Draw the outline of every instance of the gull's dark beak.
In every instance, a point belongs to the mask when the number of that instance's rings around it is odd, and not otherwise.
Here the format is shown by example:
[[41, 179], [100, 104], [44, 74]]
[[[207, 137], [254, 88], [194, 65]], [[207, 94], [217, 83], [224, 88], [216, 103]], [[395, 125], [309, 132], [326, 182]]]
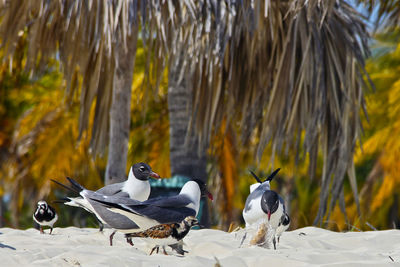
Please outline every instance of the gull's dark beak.
[[270, 221], [271, 213], [269, 210], [267, 214], [268, 216], [268, 221]]
[[154, 172], [150, 172], [149, 177], [155, 178], [158, 179], [161, 177], [156, 173]]

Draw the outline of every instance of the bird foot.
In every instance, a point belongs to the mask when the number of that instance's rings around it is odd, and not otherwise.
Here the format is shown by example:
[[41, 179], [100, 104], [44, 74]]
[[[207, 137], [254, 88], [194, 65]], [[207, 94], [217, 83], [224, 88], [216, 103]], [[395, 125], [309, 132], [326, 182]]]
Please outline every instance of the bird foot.
[[103, 223], [99, 221], [99, 232], [103, 232], [104, 228], [104, 224]]
[[115, 230], [110, 236], [109, 238], [110, 246], [112, 246], [113, 245], [112, 240], [113, 242], [113, 238], [116, 232]]
[[163, 253], [164, 255], [168, 255], [166, 251], [164, 245], [163, 247]]
[[129, 238], [126, 238], [127, 243], [131, 245], [131, 246], [135, 246], [134, 245], [131, 238], [127, 237]]

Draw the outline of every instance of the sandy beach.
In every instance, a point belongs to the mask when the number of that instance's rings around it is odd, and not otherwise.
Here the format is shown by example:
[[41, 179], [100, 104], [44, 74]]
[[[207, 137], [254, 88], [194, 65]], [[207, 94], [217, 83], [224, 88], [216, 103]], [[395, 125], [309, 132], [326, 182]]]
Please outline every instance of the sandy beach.
[[1, 266], [214, 266], [218, 263], [222, 266], [400, 266], [400, 230], [338, 233], [314, 227], [308, 227], [286, 232], [282, 236], [277, 251], [248, 245], [246, 241], [239, 247], [244, 233], [244, 229], [231, 233], [210, 229], [192, 230], [186, 238], [184, 248], [190, 252], [184, 256], [158, 254], [149, 256], [150, 245], [139, 239], [134, 239], [134, 248], [126, 243], [122, 234], [116, 234], [114, 240], [114, 246], [110, 247], [108, 243], [109, 229], [102, 233], [93, 228], [83, 228], [70, 227], [66, 228], [55, 228], [52, 235], [41, 235], [37, 229], [19, 230], [7, 228], [0, 228], [0, 252]]

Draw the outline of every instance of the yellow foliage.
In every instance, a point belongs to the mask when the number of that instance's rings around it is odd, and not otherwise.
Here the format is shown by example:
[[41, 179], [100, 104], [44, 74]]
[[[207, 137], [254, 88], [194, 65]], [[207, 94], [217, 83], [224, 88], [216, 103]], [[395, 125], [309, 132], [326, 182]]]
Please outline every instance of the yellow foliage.
[[218, 160], [219, 164], [219, 169], [222, 174], [226, 200], [226, 204], [225, 208], [228, 213], [232, 211], [233, 205], [233, 201], [234, 197], [238, 171], [237, 170], [237, 154], [234, 143], [232, 132], [231, 131], [226, 133], [223, 137], [222, 144], [222, 151], [220, 156]]
[[[368, 179], [374, 179], [374, 185], [373, 190], [368, 193], [372, 195], [361, 200], [368, 214], [364, 214], [364, 220], [370, 220], [373, 225], [383, 227], [392, 227], [388, 214], [383, 215], [382, 211], [386, 212], [394, 207], [393, 204], [394, 195], [400, 194], [400, 138], [400, 75], [400, 44], [397, 45], [394, 51], [371, 60], [368, 65], [368, 70], [371, 74], [372, 79], [376, 85], [377, 89], [375, 93], [367, 95], [366, 102], [370, 119], [370, 123], [364, 122], [366, 135], [364, 139], [364, 146], [356, 151], [355, 158], [356, 164], [362, 166], [368, 157], [373, 157], [378, 162], [383, 172], [383, 176], [373, 176]], [[372, 202], [366, 204], [367, 200]]]
[[217, 209], [222, 216], [220, 217], [221, 223], [227, 227], [232, 222], [233, 218], [234, 209], [240, 209], [243, 207], [238, 206], [235, 199], [238, 199], [236, 193], [237, 193], [238, 173], [239, 162], [236, 139], [231, 126], [226, 126], [226, 123], [223, 123], [217, 134], [213, 139], [211, 147], [213, 147], [212, 156], [216, 161], [218, 168], [218, 172], [217, 176], [221, 179], [221, 191], [215, 193], [218, 193], [218, 197], [220, 204]]
[[[7, 86], [7, 99], [14, 110], [8, 110], [9, 114], [23, 114], [13, 122], [12, 132], [7, 136], [9, 144], [7, 148], [10, 154], [7, 160], [3, 165], [1, 171], [3, 179], [1, 189], [11, 194], [10, 210], [13, 223], [17, 224], [19, 219], [18, 213], [24, 205], [28, 205], [28, 211], [35, 207], [31, 204], [40, 199], [54, 198], [53, 192], [54, 184], [50, 182], [51, 178], [65, 182], [65, 176], [72, 176], [89, 188], [99, 188], [103, 183], [98, 169], [104, 168], [104, 160], [93, 160], [88, 151], [90, 133], [86, 133], [82, 139], [77, 143], [78, 137], [79, 99], [75, 99], [67, 108], [65, 101], [65, 84], [60, 73], [56, 71], [50, 71], [35, 80], [29, 80], [23, 69], [14, 68], [12, 75], [2, 68], [1, 80], [2, 86]], [[23, 67], [23, 65], [14, 64]]]
[[[147, 81], [144, 74], [145, 66], [145, 56], [143, 48], [139, 47], [137, 51], [135, 65], [135, 72], [133, 76], [132, 88], [131, 113], [132, 126], [130, 136], [128, 159], [128, 168], [134, 163], [142, 161], [147, 163], [162, 177], [169, 177], [171, 174], [169, 156], [169, 129], [167, 99], [167, 71], [164, 72], [158, 94], [150, 94], [143, 88], [149, 86], [155, 87], [156, 80]], [[154, 67], [150, 65], [150, 71]]]

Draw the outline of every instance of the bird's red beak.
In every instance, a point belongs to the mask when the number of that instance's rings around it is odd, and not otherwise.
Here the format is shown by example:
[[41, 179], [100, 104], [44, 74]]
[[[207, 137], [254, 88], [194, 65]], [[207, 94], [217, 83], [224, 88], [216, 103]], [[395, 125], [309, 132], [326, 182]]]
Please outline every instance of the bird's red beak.
[[270, 221], [271, 213], [269, 210], [267, 214], [268, 216], [268, 221]]
[[207, 190], [207, 196], [212, 202], [213, 200], [213, 195], [209, 192]]
[[151, 171], [149, 176], [153, 178], [159, 179], [160, 177], [157, 173], [153, 172], [152, 173]]

